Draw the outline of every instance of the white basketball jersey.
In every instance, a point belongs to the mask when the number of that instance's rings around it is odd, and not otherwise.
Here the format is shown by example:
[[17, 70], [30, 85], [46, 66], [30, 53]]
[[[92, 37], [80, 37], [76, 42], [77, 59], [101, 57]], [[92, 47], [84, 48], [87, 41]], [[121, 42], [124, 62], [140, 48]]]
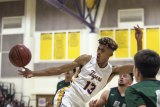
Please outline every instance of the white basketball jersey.
[[73, 101], [78, 100], [78, 102], [82, 102], [85, 103], [89, 101], [91, 97], [93, 97], [95, 95], [106, 86], [107, 82], [109, 77], [112, 72], [112, 68], [110, 64], [108, 62], [108, 65], [104, 68], [99, 68], [98, 64], [96, 62], [96, 57], [92, 57], [90, 61], [85, 65], [82, 67], [81, 71], [78, 76], [78, 78], [74, 78], [72, 84], [71, 82], [71, 87], [70, 87], [68, 96], [73, 100], [75, 100]]

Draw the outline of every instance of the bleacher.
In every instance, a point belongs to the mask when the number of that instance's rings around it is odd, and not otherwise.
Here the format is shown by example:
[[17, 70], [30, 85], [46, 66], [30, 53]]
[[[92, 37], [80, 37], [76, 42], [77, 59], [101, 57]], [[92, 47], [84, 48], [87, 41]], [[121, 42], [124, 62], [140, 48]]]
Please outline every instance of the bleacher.
[[[24, 97], [22, 93], [16, 93], [15, 88], [15, 87], [14, 83], [0, 82], [0, 107], [31, 107], [29, 106], [30, 104], [30, 97], [25, 96]], [[19, 98], [17, 97], [15, 96], [19, 96]]]

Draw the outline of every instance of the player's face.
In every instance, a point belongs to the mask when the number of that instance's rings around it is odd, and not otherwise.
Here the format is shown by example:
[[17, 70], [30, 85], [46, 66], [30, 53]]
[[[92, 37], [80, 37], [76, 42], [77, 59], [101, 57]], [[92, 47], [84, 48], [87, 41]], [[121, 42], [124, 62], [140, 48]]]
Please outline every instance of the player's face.
[[73, 71], [68, 71], [70, 72], [66, 72], [65, 75], [66, 78], [72, 78], [73, 74], [74, 75]]
[[102, 65], [103, 65], [107, 62], [108, 62], [109, 57], [113, 55], [113, 51], [109, 48], [104, 45], [102, 45], [100, 44], [97, 50], [97, 62], [99, 66]]
[[118, 85], [121, 86], [127, 86], [131, 85], [132, 81], [131, 80], [131, 76], [128, 74], [121, 74], [123, 75], [119, 75]]

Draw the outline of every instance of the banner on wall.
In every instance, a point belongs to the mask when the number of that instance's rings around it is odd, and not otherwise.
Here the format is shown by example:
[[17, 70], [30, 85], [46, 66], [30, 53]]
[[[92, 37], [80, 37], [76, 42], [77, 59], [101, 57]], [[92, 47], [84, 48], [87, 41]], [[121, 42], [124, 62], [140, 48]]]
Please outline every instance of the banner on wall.
[[61, 60], [66, 59], [66, 32], [57, 32], [59, 33], [55, 33], [54, 36], [54, 59], [60, 59]]
[[108, 37], [113, 38], [113, 30], [101, 30], [100, 33], [100, 37]]
[[[40, 60], [60, 60], [73, 59], [77, 58], [80, 54], [80, 31], [72, 31], [68, 32], [68, 35], [67, 32], [55, 32], [54, 34], [50, 33], [41, 33], [40, 36]], [[118, 45], [118, 48], [114, 54], [113, 58], [130, 58], [134, 56], [137, 51], [137, 45], [135, 37], [135, 30], [133, 29], [115, 29], [111, 30], [105, 29], [107, 30], [100, 30], [100, 37], [109, 37], [115, 39]], [[145, 32], [142, 34], [146, 34], [142, 41], [143, 41], [144, 48], [153, 50], [157, 52], [158, 53], [160, 53], [160, 28], [156, 28], [151, 27], [153, 28], [145, 28], [141, 31]]]
[[68, 59], [73, 59], [77, 58], [80, 54], [80, 32], [68, 32]]
[[40, 38], [40, 60], [51, 60], [52, 58], [52, 33], [41, 33]]
[[146, 48], [149, 49], [156, 51], [158, 53], [160, 53], [160, 29], [158, 28], [147, 28], [146, 31]]
[[118, 45], [118, 48], [115, 53], [115, 57], [118, 58], [128, 58], [129, 57], [128, 48], [128, 29], [124, 29], [120, 30], [116, 30], [116, 41]]

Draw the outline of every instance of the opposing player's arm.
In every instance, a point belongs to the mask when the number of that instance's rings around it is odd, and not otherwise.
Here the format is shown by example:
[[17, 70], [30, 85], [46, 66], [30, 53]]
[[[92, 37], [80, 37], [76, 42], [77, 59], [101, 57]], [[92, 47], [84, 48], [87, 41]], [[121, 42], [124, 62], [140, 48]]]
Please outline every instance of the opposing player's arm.
[[91, 56], [89, 55], [81, 55], [72, 62], [68, 64], [63, 65], [58, 67], [53, 67], [37, 71], [32, 71], [26, 68], [25, 69], [24, 67], [25, 71], [21, 71], [20, 69], [19, 73], [20, 71], [20, 75], [22, 75], [27, 78], [33, 77], [36, 76], [45, 76], [58, 75], [62, 73], [67, 72], [74, 69], [75, 68], [79, 66], [84, 65], [91, 59]]
[[133, 71], [133, 69], [134, 65], [132, 64], [126, 64], [128, 65], [117, 66], [112, 68], [112, 73], [115, 74], [121, 74], [132, 73]]
[[105, 105], [107, 103], [110, 91], [108, 90], [107, 90], [103, 92], [99, 100], [97, 101], [96, 106], [97, 107], [101, 107]]
[[138, 26], [134, 26], [135, 32], [135, 38], [137, 42], [137, 51], [142, 50], [142, 43], [143, 33], [141, 28], [137, 25]]
[[99, 100], [92, 101], [94, 100], [90, 101], [89, 106], [90, 107], [102, 107], [107, 103], [110, 91], [108, 90], [107, 90], [105, 91], [101, 94], [101, 96]]

